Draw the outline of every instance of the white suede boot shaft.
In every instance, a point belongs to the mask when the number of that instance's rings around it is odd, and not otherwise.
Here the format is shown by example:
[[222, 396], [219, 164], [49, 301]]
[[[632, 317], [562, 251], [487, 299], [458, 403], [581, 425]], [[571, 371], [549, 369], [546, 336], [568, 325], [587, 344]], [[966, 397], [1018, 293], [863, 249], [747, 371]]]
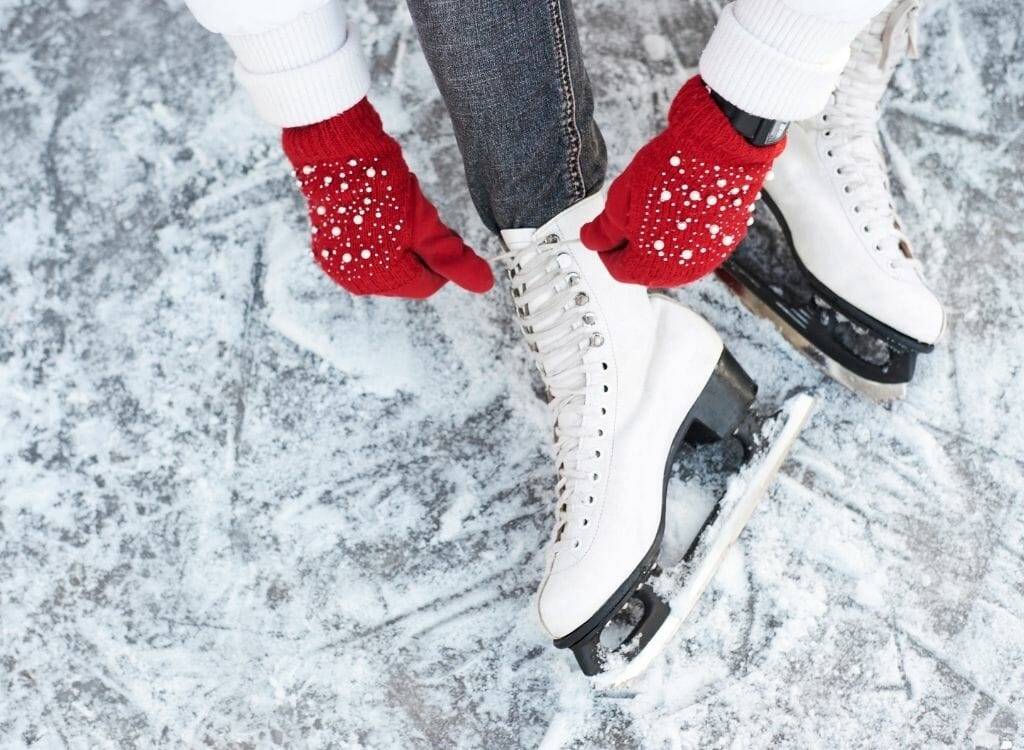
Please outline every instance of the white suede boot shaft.
[[542, 626], [553, 639], [566, 636], [593, 616], [639, 564], [654, 542], [661, 519], [664, 470], [674, 436], [715, 368], [723, 348], [720, 337], [700, 316], [669, 300], [649, 297], [643, 287], [622, 284], [611, 278], [597, 254], [584, 248], [579, 240], [579, 228], [602, 210], [603, 198], [596, 195], [572, 207], [541, 228], [503, 231], [513, 297], [525, 336], [549, 392], [556, 437], [557, 492], [555, 526], [537, 604]]
[[915, 54], [917, 0], [896, 0], [854, 42], [850, 60], [826, 109], [818, 116], [790, 127], [788, 147], [774, 165], [775, 178], [764, 189], [784, 214], [801, 262], [813, 276], [842, 298], [871, 317], [921, 343], [932, 344], [940, 337], [944, 324], [943, 306], [927, 287], [895, 211], [878, 132], [879, 104], [897, 63], [909, 52]]

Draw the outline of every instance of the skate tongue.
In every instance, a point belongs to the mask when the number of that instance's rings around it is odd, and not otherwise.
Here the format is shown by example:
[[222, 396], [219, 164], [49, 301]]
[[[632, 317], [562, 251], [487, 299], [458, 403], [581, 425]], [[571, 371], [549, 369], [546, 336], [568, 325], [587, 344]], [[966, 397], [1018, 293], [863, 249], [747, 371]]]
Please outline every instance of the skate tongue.
[[837, 91], [840, 100], [848, 96], [856, 100], [857, 107], [877, 112], [877, 102], [881, 99], [898, 64], [906, 54], [914, 59], [918, 56], [917, 43], [918, 30], [917, 21], [919, 0], [902, 0], [897, 3], [891, 3], [887, 10], [874, 18], [870, 26], [855, 39], [851, 48], [850, 60], [842, 75]]
[[[907, 0], [893, 10], [887, 21], [881, 36], [882, 48], [882, 53], [879, 65], [884, 69], [892, 62], [893, 67], [898, 62], [904, 50], [911, 59], [917, 59], [918, 55], [917, 41], [918, 31], [917, 21], [919, 8], [918, 0]], [[898, 45], [904, 44], [904, 38], [906, 47], [900, 49]]]
[[502, 230], [501, 235], [502, 241], [510, 252], [517, 253], [522, 251], [532, 244], [534, 236], [537, 230], [528, 228], [516, 229]]

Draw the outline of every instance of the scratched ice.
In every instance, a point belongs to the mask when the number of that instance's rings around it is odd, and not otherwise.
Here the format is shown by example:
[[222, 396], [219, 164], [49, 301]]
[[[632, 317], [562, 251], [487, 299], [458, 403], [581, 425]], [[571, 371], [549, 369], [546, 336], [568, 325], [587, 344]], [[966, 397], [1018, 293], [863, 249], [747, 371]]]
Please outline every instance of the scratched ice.
[[[231, 77], [228, 49], [194, 23], [179, 1], [133, 3], [0, 1], [0, 719], [0, 745], [5, 747], [754, 748], [1024, 747], [1024, 305], [1022, 265], [1024, 38], [1018, 33], [1022, 2], [925, 3], [921, 61], [901, 67], [884, 105], [884, 133], [901, 212], [951, 320], [947, 338], [923, 363], [907, 400], [887, 410], [867, 405], [823, 377], [711, 279], [679, 293], [717, 327], [771, 401], [800, 386], [816, 388], [821, 402], [813, 422], [696, 614], [658, 667], [626, 693], [596, 696], [536, 627], [530, 606], [552, 513], [547, 415], [502, 288], [482, 298], [451, 289], [422, 304], [352, 298], [332, 287], [309, 256], [307, 217], [273, 129], [260, 123]], [[578, 0], [582, 32], [614, 174], [656, 130], [714, 22], [717, 2]], [[445, 217], [488, 253], [496, 253], [468, 201], [454, 140], [406, 12], [390, 0], [351, 3], [375, 63], [374, 98]], [[706, 468], [680, 464], [673, 482], [669, 554], [678, 547], [687, 515], [723, 483]]]

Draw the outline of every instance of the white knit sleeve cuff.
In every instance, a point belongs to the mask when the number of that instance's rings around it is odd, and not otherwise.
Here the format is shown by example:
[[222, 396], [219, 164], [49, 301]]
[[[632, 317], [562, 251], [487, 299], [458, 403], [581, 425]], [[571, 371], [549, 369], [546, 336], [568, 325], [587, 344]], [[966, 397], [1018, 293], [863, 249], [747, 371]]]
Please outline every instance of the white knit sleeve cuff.
[[283, 128], [313, 124], [330, 118], [352, 107], [367, 95], [370, 85], [369, 69], [356, 29], [347, 23], [340, 0], [333, 1], [285, 25], [260, 34], [243, 36], [224, 36], [236, 55], [235, 74], [240, 84], [247, 90], [259, 115], [270, 123]]
[[847, 20], [829, 20], [813, 13], [794, 10], [782, 0], [741, 0], [725, 7], [700, 60], [699, 69], [704, 82], [726, 100], [745, 111], [760, 117], [789, 121], [812, 117], [823, 109], [848, 59], [850, 44], [858, 32], [870, 22], [870, 17]]

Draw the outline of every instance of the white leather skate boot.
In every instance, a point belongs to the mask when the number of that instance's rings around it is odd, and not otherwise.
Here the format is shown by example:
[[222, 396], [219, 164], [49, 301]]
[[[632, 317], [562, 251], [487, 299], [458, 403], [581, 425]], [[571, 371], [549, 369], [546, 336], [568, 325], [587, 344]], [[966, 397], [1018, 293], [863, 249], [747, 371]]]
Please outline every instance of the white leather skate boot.
[[673, 455], [682, 442], [706, 442], [732, 435], [748, 413], [757, 388], [724, 349], [721, 339], [704, 319], [669, 299], [649, 296], [645, 288], [616, 282], [596, 255], [579, 242], [580, 227], [601, 212], [604, 199], [596, 195], [577, 204], [538, 229], [518, 229], [501, 232], [508, 252], [501, 256], [506, 265], [514, 301], [526, 339], [547, 388], [553, 417], [557, 474], [556, 522], [537, 603], [541, 624], [559, 648], [571, 647], [586, 674], [601, 672], [610, 649], [599, 646], [601, 633], [608, 621], [632, 599], [643, 605], [643, 617], [617, 653], [640, 653], [667, 618], [668, 608], [645, 583], [656, 563], [664, 527], [665, 489]]
[[[807, 300], [773, 298], [769, 283], [755, 292], [782, 320], [832, 361], [825, 368], [844, 383], [882, 399], [902, 395], [903, 385], [911, 379], [917, 353], [931, 351], [945, 325], [942, 305], [926, 284], [895, 211], [878, 131], [880, 102], [895, 69], [908, 51], [915, 56], [917, 0], [898, 0], [890, 4], [853, 42], [850, 58], [828, 106], [818, 117], [790, 125], [787, 148], [774, 165], [774, 178], [764, 185], [765, 201], [782, 226], [801, 270], [807, 277], [817, 299], [798, 310]], [[867, 331], [878, 341], [860, 349], [850, 343], [851, 334]]]

